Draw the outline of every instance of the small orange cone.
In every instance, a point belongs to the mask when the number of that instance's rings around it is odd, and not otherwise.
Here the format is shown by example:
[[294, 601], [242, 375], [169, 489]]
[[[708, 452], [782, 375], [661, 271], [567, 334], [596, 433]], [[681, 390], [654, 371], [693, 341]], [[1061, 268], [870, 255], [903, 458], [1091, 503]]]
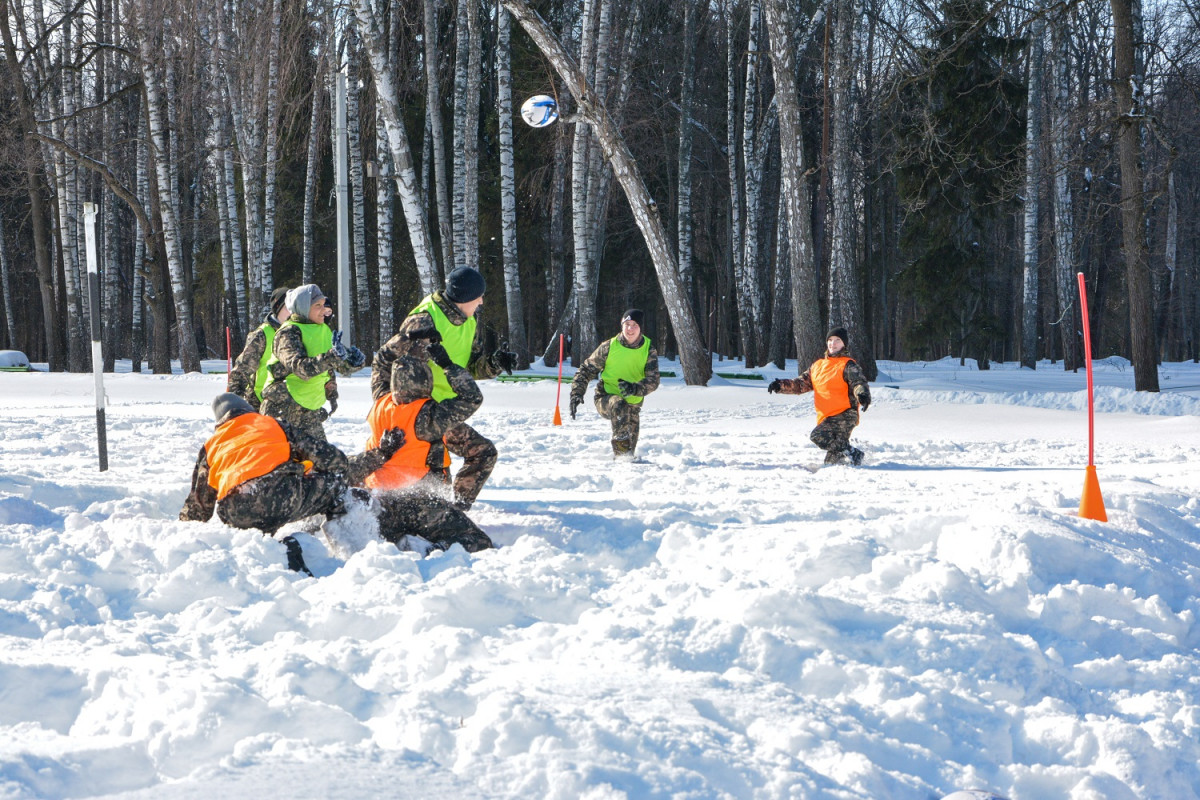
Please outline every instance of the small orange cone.
[[1086, 469], [1086, 476], [1078, 513], [1080, 517], [1099, 521], [1108, 522], [1107, 517], [1095, 467], [1089, 464]]
[[562, 421], [559, 406], [556, 405], [554, 412], [553, 423], [554, 425], [559, 426], [563, 425]]

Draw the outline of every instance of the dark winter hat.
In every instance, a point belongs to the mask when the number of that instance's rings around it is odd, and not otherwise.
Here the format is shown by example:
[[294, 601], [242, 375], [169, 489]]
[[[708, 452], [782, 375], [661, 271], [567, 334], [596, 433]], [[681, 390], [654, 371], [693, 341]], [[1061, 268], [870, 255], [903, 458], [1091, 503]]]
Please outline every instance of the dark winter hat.
[[234, 393], [222, 393], [215, 398], [212, 404], [213, 415], [217, 426], [245, 413], [252, 413], [254, 410], [246, 400]]
[[268, 306], [268, 310], [270, 314], [278, 317], [285, 305], [286, 296], [288, 292], [288, 287], [278, 287], [271, 292]]
[[466, 303], [483, 296], [486, 290], [486, 284], [482, 275], [478, 270], [467, 267], [460, 267], [453, 270], [447, 275], [444, 295], [447, 300], [456, 303]]
[[394, 401], [400, 404], [431, 396], [433, 385], [433, 375], [428, 361], [412, 355], [405, 355], [396, 360], [392, 368], [390, 386]]
[[843, 327], [834, 327], [827, 332], [826, 340], [832, 337], [837, 337], [848, 347], [849, 343], [847, 330]]
[[645, 328], [644, 313], [641, 309], [633, 308], [629, 308], [623, 314], [621, 320], [622, 324], [627, 320], [632, 320], [641, 328]]
[[313, 304], [326, 297], [316, 284], [305, 284], [287, 291], [285, 302], [288, 310], [303, 317], [307, 317]]

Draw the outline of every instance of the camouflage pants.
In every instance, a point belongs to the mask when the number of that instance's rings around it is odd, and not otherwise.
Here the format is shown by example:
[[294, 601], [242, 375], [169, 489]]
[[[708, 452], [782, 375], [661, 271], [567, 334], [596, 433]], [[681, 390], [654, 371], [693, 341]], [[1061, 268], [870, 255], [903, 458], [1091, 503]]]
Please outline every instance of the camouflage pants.
[[[324, 408], [309, 409], [296, 402], [286, 390], [286, 384], [273, 384], [265, 390], [260, 413], [288, 423], [295, 429], [323, 442], [328, 440], [322, 426], [327, 414]], [[282, 387], [281, 391], [275, 387]]]
[[819, 447], [827, 451], [826, 463], [834, 463], [839, 460], [839, 456], [849, 447], [849, 440], [852, 433], [859, 421], [859, 413], [857, 409], [851, 408], [844, 412], [824, 419], [810, 434], [810, 440]]
[[341, 508], [341, 497], [347, 486], [342, 478], [332, 474], [316, 472], [304, 475], [302, 465], [296, 462], [287, 462], [266, 475], [242, 483], [216, 505], [217, 515], [225, 524], [242, 529], [255, 528], [272, 535], [282, 526], [315, 514], [330, 514]]
[[454, 477], [453, 486], [456, 502], [464, 509], [470, 508], [476, 499], [494, 468], [498, 454], [493, 442], [482, 435], [464, 422], [446, 431], [443, 437], [444, 445], [449, 452], [464, 459], [464, 463]]
[[462, 545], [469, 553], [493, 547], [489, 537], [463, 512], [441, 496], [418, 488], [399, 491], [381, 492], [376, 495], [382, 508], [379, 518], [380, 536], [399, 546], [404, 536], [420, 536], [443, 550], [456, 543]]
[[597, 391], [594, 398], [595, 407], [601, 416], [610, 420], [612, 428], [611, 444], [615, 455], [634, 455], [640, 432], [640, 416], [641, 404], [631, 404], [619, 395], [604, 394]]

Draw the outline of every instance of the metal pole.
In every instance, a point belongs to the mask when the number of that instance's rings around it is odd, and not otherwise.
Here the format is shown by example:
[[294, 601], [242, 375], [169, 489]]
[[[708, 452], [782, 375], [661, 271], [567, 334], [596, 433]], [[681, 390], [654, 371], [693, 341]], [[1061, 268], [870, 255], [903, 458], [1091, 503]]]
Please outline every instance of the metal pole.
[[350, 246], [347, 113], [347, 76], [343, 71], [336, 75], [335, 100], [335, 176], [337, 207], [337, 307], [338, 327], [343, 333], [343, 341], [348, 347], [352, 342], [352, 311], [350, 280]]
[[89, 290], [89, 310], [93, 372], [95, 379], [96, 418], [99, 461], [99, 471], [106, 471], [108, 467], [105, 408], [105, 395], [103, 379], [103, 361], [101, 337], [101, 323], [100, 282], [97, 261], [95, 234], [96, 204], [89, 202], [84, 203], [86, 255]]

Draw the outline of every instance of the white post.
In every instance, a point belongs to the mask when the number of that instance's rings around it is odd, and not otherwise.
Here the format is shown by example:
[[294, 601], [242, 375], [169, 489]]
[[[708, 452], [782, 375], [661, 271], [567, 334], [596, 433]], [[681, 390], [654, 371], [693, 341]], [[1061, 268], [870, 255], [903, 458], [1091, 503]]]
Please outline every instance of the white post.
[[352, 298], [350, 284], [350, 249], [347, 114], [347, 76], [343, 71], [336, 75], [335, 174], [337, 209], [337, 304], [338, 327], [343, 333], [343, 343], [348, 346], [352, 343]]
[[101, 325], [100, 280], [98, 270], [95, 234], [95, 223], [97, 212], [96, 203], [84, 202], [86, 255], [89, 289], [89, 311], [93, 370], [95, 381], [97, 435], [100, 472], [108, 469], [105, 411], [105, 395], [103, 379], [103, 361], [101, 337]]

